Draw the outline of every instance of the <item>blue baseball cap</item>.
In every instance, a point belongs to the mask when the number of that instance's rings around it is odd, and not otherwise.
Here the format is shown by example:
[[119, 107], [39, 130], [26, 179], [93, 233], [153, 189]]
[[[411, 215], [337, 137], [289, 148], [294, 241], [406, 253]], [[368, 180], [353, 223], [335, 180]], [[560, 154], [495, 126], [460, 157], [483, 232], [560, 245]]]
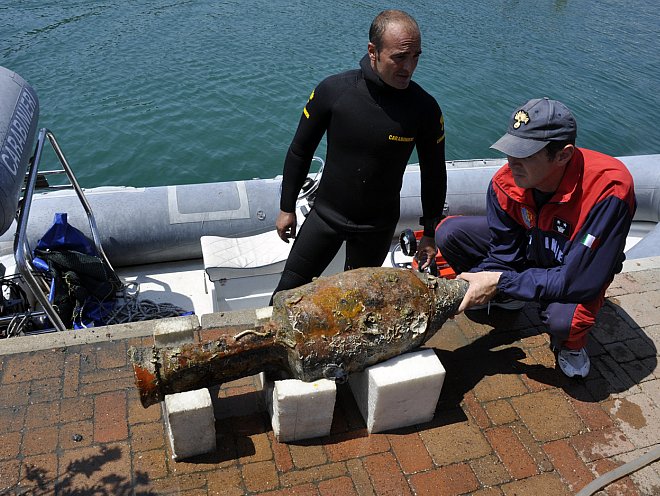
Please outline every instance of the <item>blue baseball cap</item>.
[[490, 148], [500, 151], [506, 155], [517, 158], [526, 158], [536, 153], [545, 147], [550, 141], [575, 141], [577, 134], [577, 127], [576, 122], [570, 110], [563, 103], [546, 97], [531, 100], [515, 110], [511, 117], [506, 134], [493, 144]]

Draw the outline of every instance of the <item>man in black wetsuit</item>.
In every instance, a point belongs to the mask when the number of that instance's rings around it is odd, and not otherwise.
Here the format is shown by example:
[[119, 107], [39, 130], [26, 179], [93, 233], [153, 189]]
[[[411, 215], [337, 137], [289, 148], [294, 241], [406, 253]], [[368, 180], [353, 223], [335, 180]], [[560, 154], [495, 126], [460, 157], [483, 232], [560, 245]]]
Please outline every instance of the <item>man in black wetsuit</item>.
[[[414, 147], [417, 148], [421, 172], [421, 193], [424, 235], [419, 244], [418, 258], [426, 261], [422, 267], [426, 268], [436, 253], [434, 231], [441, 217], [446, 195], [445, 143], [443, 114], [436, 100], [411, 79], [421, 53], [421, 35], [416, 21], [406, 13], [398, 10], [386, 10], [377, 16], [370, 26], [368, 52], [360, 62], [360, 68], [328, 77], [314, 89], [304, 109], [296, 133], [285, 158], [279, 216], [276, 221], [277, 232], [284, 241], [296, 238], [277, 288], [275, 292], [300, 286], [319, 276], [335, 256], [344, 240], [346, 244], [345, 270], [382, 265], [389, 249], [400, 214], [399, 199], [403, 174]], [[314, 152], [325, 132], [328, 136], [326, 162], [313, 207], [296, 236], [295, 202], [308, 172]]]

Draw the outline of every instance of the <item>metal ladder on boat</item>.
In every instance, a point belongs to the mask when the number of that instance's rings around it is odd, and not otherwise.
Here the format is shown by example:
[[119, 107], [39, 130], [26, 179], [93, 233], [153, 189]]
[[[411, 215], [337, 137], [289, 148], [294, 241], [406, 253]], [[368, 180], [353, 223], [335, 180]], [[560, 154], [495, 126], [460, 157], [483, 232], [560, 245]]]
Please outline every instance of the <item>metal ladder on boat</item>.
[[[115, 272], [103, 249], [95, 218], [90, 205], [53, 133], [46, 128], [42, 128], [38, 136], [34, 154], [29, 164], [23, 196], [19, 203], [16, 237], [14, 241], [14, 254], [18, 270], [27, 285], [41, 306], [56, 331], [63, 331], [67, 329], [57, 312], [47, 297], [49, 289], [43, 279], [37, 279], [34, 274], [36, 270], [34, 266], [33, 259], [27, 236], [27, 228], [29, 221], [30, 211], [35, 190], [52, 190], [73, 189], [78, 197], [87, 216], [94, 244], [98, 254], [107, 265], [110, 270]], [[39, 171], [44, 147], [48, 141], [61, 165], [61, 169]], [[64, 175], [68, 178], [69, 184], [50, 186], [47, 181], [39, 181], [40, 176], [46, 178], [53, 175]], [[38, 315], [38, 312], [32, 312], [32, 316]]]

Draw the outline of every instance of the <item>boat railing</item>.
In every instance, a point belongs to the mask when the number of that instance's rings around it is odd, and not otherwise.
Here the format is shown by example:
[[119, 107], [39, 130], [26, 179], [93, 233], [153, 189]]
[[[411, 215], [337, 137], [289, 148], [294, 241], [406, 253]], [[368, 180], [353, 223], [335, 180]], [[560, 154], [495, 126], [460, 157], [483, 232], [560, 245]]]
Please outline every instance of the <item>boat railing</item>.
[[[35, 190], [48, 190], [73, 189], [81, 203], [87, 216], [94, 244], [98, 254], [107, 265], [109, 269], [114, 271], [103, 249], [95, 218], [90, 205], [53, 133], [46, 128], [42, 128], [39, 133], [34, 154], [29, 164], [22, 198], [19, 203], [17, 227], [14, 243], [14, 254], [18, 270], [29, 288], [56, 330], [63, 331], [67, 329], [60, 317], [47, 296], [48, 289], [45, 285], [45, 280], [35, 277], [35, 269], [31, 250], [28, 242], [27, 229], [29, 222], [30, 212]], [[39, 171], [46, 142], [50, 144], [62, 168], [58, 170]], [[52, 186], [42, 179], [52, 174], [65, 175], [68, 180], [69, 184]]]

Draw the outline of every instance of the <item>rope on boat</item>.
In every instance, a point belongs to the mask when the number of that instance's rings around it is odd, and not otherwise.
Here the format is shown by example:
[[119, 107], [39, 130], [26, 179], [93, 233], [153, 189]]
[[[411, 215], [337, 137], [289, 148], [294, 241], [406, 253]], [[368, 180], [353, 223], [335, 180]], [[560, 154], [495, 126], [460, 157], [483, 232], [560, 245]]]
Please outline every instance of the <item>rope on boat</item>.
[[[106, 325], [120, 324], [122, 323], [142, 321], [181, 316], [190, 312], [171, 303], [159, 303], [146, 299], [139, 299], [139, 286], [135, 283], [129, 283], [123, 289], [118, 299], [118, 302], [113, 311], [106, 321]], [[129, 287], [135, 287], [134, 291], [129, 292]]]
[[[151, 320], [185, 315], [192, 313], [174, 304], [163, 302], [159, 303], [148, 299], [139, 299], [139, 285], [135, 283], [123, 284], [122, 288], [117, 294], [117, 303], [105, 321], [105, 325], [109, 325]], [[4, 333], [6, 338], [22, 336], [26, 334], [40, 333], [34, 329], [31, 321], [33, 313], [28, 310], [23, 313], [18, 313], [10, 320]], [[75, 323], [82, 328], [88, 327], [82, 318], [84, 308], [77, 308], [74, 313]], [[95, 304], [102, 305], [103, 301], [94, 300]]]

